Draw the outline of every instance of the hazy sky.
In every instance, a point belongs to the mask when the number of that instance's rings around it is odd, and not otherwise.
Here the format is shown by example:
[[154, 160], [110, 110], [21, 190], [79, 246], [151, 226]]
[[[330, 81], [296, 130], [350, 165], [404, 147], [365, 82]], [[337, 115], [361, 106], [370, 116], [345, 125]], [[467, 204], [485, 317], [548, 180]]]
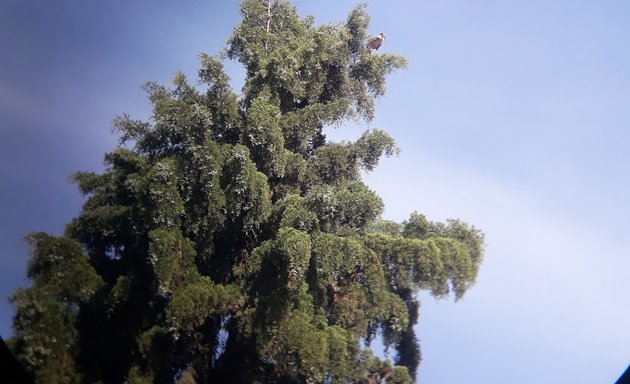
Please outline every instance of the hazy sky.
[[[386, 202], [385, 218], [403, 221], [414, 209], [437, 221], [457, 217], [485, 231], [488, 250], [475, 287], [457, 304], [452, 299], [437, 301], [423, 293], [419, 329], [423, 358], [418, 379], [425, 383], [613, 383], [630, 362], [630, 185], [630, 1], [545, 1], [437, 0], [431, 1], [368, 1], [368, 12], [372, 15], [371, 32], [388, 34], [381, 51], [402, 54], [410, 60], [409, 70], [391, 76], [386, 97], [377, 104], [377, 119], [369, 126], [385, 129], [397, 139], [403, 151], [399, 158], [387, 160], [365, 180]], [[66, 180], [74, 170], [102, 170], [102, 155], [117, 144], [110, 130], [110, 120], [124, 111], [140, 119], [148, 114], [148, 104], [139, 88], [147, 80], [168, 81], [178, 69], [194, 78], [199, 52], [218, 54], [239, 18], [238, 2], [192, 1], [111, 1], [105, 2], [4, 0], [0, 7], [0, 295], [5, 297], [18, 286], [28, 284], [24, 277], [28, 250], [22, 239], [29, 231], [42, 230], [58, 234], [80, 208], [82, 198]], [[301, 15], [314, 14], [318, 23], [344, 21], [355, 1], [297, 1]], [[0, 301], [0, 335], [10, 336], [11, 308], [5, 300]], [[356, 138], [368, 125], [327, 131], [330, 139]], [[226, 64], [237, 89], [242, 83], [242, 71], [237, 63]]]

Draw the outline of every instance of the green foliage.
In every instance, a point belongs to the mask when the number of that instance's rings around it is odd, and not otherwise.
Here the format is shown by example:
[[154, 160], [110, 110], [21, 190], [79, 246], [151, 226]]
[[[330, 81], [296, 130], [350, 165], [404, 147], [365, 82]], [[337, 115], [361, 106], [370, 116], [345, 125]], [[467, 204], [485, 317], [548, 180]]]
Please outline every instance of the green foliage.
[[17, 310], [14, 320], [15, 343], [14, 350], [25, 366], [33, 372], [39, 380], [45, 378], [46, 382], [61, 383], [75, 383], [78, 379], [74, 359], [76, 355], [75, 347], [77, 334], [74, 325], [76, 319], [78, 306], [90, 300], [101, 287], [104, 282], [92, 267], [80, 244], [73, 240], [63, 237], [57, 238], [41, 233], [33, 233], [27, 238], [33, 249], [27, 268], [27, 274], [32, 282], [32, 287], [19, 289], [11, 296], [10, 300]]
[[222, 185], [225, 192], [225, 208], [227, 216], [230, 220], [239, 222], [246, 231], [256, 228], [266, 220], [271, 211], [271, 202], [267, 176], [257, 170], [256, 166], [250, 157], [250, 150], [240, 144], [226, 150], [226, 162], [223, 169]]
[[304, 200], [304, 198], [296, 194], [292, 194], [287, 196], [276, 204], [276, 208], [280, 213], [281, 216], [279, 226], [282, 227], [292, 227], [305, 232], [310, 232], [318, 228], [318, 219], [316, 214], [308, 208]]
[[73, 240], [64, 237], [56, 238], [40, 232], [29, 235], [27, 239], [33, 248], [33, 252], [27, 266], [27, 275], [34, 283], [33, 288], [39, 288], [46, 291], [53, 297], [63, 300], [69, 304], [78, 304], [88, 301], [101, 286], [102, 280], [95, 272], [89, 262], [80, 244]]
[[[458, 220], [435, 224], [416, 212], [404, 224], [382, 220], [383, 201], [361, 181], [361, 172], [374, 170], [382, 156], [395, 156], [399, 151], [392, 137], [380, 129], [369, 129], [355, 142], [331, 143], [322, 134], [323, 127], [374, 117], [374, 100], [384, 95], [386, 76], [406, 66], [405, 59], [397, 55], [369, 52], [365, 47], [369, 19], [364, 4], [353, 9], [345, 23], [316, 26], [312, 17], [300, 18], [291, 4], [277, 0], [245, 0], [241, 7], [243, 19], [230, 36], [225, 55], [245, 65], [247, 78], [239, 96], [230, 87], [221, 59], [202, 54], [197, 86], [190, 85], [183, 74], [176, 74], [168, 86], [150, 82], [144, 87], [153, 110], [149, 121], [138, 121], [123, 113], [112, 123], [122, 145], [105, 155], [106, 170], [101, 174], [78, 172], [71, 178], [86, 197], [81, 213], [67, 225], [64, 236], [55, 237], [40, 233], [28, 236], [33, 249], [26, 273], [33, 285], [17, 290], [10, 299], [16, 308], [14, 351], [41, 382], [168, 383], [216, 382], [343, 383], [411, 383], [421, 358], [414, 327], [418, 319], [417, 291], [426, 289], [438, 298], [451, 293], [459, 300], [474, 283], [483, 253], [483, 234]], [[361, 343], [381, 335], [386, 346], [396, 349], [396, 365], [373, 356]]]
[[280, 112], [279, 107], [272, 102], [270, 92], [264, 90], [252, 102], [247, 111], [246, 124], [242, 140], [252, 151], [252, 157], [255, 161], [259, 169], [264, 173], [271, 176], [280, 177], [284, 176], [284, 164], [283, 160], [284, 148], [284, 138], [280, 129], [278, 119]]
[[323, 185], [314, 188], [305, 196], [306, 206], [318, 216], [319, 227], [322, 231], [341, 233], [359, 231], [376, 220], [383, 210], [383, 201], [363, 183], [359, 181], [345, 183], [340, 186]]
[[380, 158], [383, 153], [387, 156], [397, 155], [399, 150], [394, 141], [388, 134], [381, 130], [374, 129], [365, 133], [359, 138], [354, 146], [355, 155], [359, 160], [363, 168], [368, 171], [373, 170], [378, 164]]
[[201, 277], [199, 281], [187, 284], [175, 291], [173, 295], [167, 311], [167, 315], [169, 319], [173, 324], [186, 330], [201, 326], [209, 316], [219, 313], [226, 313], [231, 309], [240, 305], [240, 293], [236, 287], [229, 285], [228, 286], [215, 284], [207, 277]]
[[403, 229], [403, 225], [399, 223], [389, 220], [381, 220], [374, 221], [374, 223], [367, 229], [372, 232], [381, 233], [394, 236], [402, 234]]

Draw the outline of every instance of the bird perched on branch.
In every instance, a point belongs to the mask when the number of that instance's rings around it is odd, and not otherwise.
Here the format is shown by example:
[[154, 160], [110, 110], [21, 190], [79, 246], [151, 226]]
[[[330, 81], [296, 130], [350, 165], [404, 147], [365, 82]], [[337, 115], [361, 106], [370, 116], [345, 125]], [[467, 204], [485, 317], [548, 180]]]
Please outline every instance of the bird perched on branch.
[[369, 39], [367, 45], [368, 50], [378, 50], [382, 44], [385, 38], [385, 35], [382, 31], [380, 34], [376, 36]]

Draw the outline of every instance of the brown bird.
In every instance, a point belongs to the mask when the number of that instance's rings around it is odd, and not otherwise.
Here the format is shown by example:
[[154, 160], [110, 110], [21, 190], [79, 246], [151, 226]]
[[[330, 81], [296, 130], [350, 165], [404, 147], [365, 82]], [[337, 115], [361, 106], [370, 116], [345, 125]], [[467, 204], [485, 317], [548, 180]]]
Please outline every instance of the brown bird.
[[378, 50], [382, 44], [385, 38], [385, 35], [382, 31], [380, 34], [376, 36], [369, 39], [367, 45], [368, 50]]

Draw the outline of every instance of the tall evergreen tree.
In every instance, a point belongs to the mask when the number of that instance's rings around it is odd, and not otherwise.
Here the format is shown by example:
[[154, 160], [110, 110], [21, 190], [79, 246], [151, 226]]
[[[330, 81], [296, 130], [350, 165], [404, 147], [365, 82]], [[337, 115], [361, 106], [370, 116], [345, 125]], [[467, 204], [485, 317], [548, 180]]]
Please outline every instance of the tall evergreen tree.
[[[474, 282], [482, 258], [483, 238], [479, 231], [457, 220], [435, 224], [416, 212], [402, 224], [380, 220], [384, 202], [360, 180], [361, 171], [372, 171], [382, 155], [396, 155], [398, 148], [386, 132], [370, 128], [356, 142], [327, 142], [322, 128], [374, 117], [374, 100], [384, 95], [386, 75], [407, 65], [404, 57], [368, 51], [365, 45], [369, 18], [363, 5], [356, 7], [343, 24], [316, 26], [311, 17], [299, 18], [293, 5], [281, 0], [244, 0], [241, 9], [243, 19], [229, 38], [225, 55], [245, 65], [246, 81], [240, 96], [231, 90], [220, 59], [202, 54], [199, 76], [203, 91], [192, 85], [179, 73], [168, 87], [150, 82], [144, 87], [153, 108], [150, 121], [137, 121], [124, 114], [113, 121], [122, 144], [105, 156], [106, 170], [101, 174], [80, 171], [72, 178], [87, 198], [80, 215], [69, 224], [61, 238], [37, 232], [29, 237], [33, 249], [27, 272], [33, 286], [17, 290], [11, 298], [17, 310], [14, 324], [17, 354], [40, 382], [167, 383], [317, 383], [409, 383], [415, 375], [421, 357], [414, 328], [418, 318], [418, 290], [426, 290], [439, 298], [452, 292], [458, 300]], [[396, 366], [371, 354], [369, 341], [381, 334], [385, 345], [397, 351]]]

